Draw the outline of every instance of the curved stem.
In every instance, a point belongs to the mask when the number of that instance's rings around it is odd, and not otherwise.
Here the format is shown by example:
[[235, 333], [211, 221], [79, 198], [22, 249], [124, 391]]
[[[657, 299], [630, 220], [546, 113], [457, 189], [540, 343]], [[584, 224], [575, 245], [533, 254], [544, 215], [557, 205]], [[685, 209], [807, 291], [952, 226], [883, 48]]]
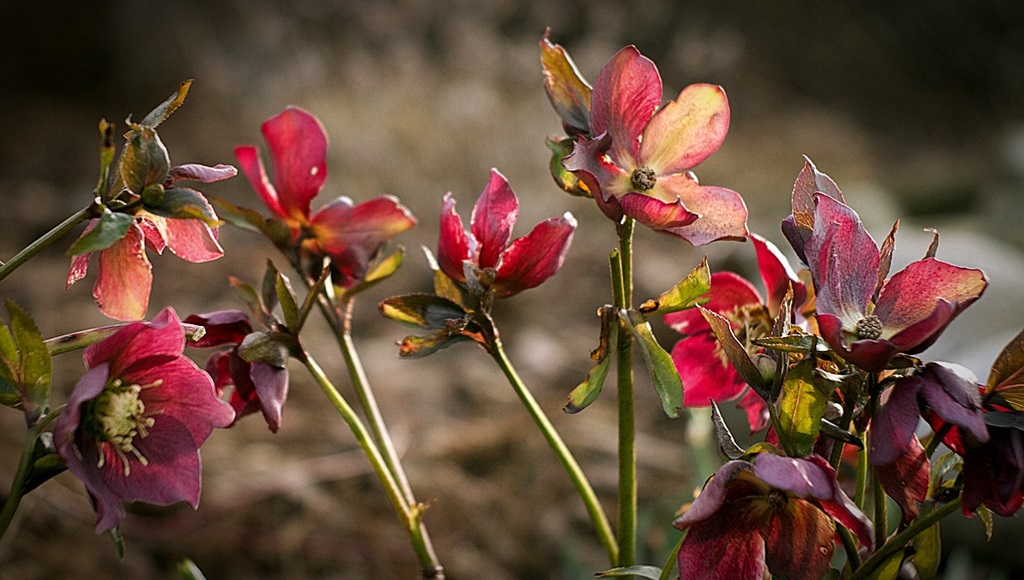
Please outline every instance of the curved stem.
[[97, 202], [73, 214], [42, 236], [24, 248], [7, 262], [0, 265], [0, 281], [1, 281], [47, 246], [58, 240], [82, 222], [95, 216], [99, 206]]
[[31, 461], [38, 433], [38, 429], [28, 429], [26, 437], [26, 442], [14, 477], [11, 484], [10, 492], [0, 511], [0, 538], [4, 535], [10, 524], [23, 496], [23, 490], [31, 465]]
[[570, 451], [532, 394], [519, 377], [504, 351], [501, 341], [496, 337], [493, 342], [492, 355], [563, 466], [584, 504], [590, 517], [594, 528], [607, 554], [611, 565], [617, 565], [619, 549], [609, 521], [588, 479]]
[[[618, 418], [619, 491], [618, 496], [618, 521], [619, 567], [635, 564], [636, 544], [637, 488], [637, 482], [632, 354], [632, 334], [621, 321], [618, 330], [617, 374]], [[612, 274], [613, 296], [616, 307], [622, 310], [631, 308], [633, 287], [632, 260], [632, 250], [635, 221], [627, 216], [617, 229], [619, 244], [618, 254], [612, 260]]]
[[932, 525], [954, 512], [961, 506], [962, 498], [958, 497], [952, 501], [938, 508], [919, 517], [905, 529], [891, 538], [877, 550], [850, 576], [850, 580], [855, 580], [870, 577], [871, 573], [883, 562], [897, 551], [903, 548], [909, 541]]

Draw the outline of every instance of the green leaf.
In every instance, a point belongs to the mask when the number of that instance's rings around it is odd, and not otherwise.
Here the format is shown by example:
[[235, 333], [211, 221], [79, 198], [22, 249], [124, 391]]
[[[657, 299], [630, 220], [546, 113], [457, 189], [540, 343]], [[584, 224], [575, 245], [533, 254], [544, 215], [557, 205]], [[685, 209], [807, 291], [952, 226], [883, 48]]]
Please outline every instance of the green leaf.
[[617, 324], [618, 320], [616, 309], [610, 305], [605, 305], [599, 309], [598, 313], [601, 320], [601, 329], [599, 346], [591, 354], [591, 359], [595, 361], [586, 379], [574, 388], [568, 396], [568, 401], [563, 410], [571, 414], [577, 413], [591, 404], [601, 392], [609, 370], [612, 359], [611, 353], [617, 350], [618, 339]]
[[738, 459], [744, 455], [745, 451], [738, 445], [727, 424], [726, 424], [716, 403], [712, 399], [711, 404], [711, 412], [716, 436], [721, 452], [730, 460]]
[[708, 294], [711, 290], [711, 276], [706, 256], [701, 264], [690, 272], [687, 277], [680, 281], [671, 289], [662, 294], [658, 298], [644, 302], [638, 309], [643, 314], [647, 317], [658, 315], [663, 315], [692, 308], [700, 304], [706, 303], [711, 298]]
[[133, 215], [122, 213], [115, 213], [105, 209], [93, 227], [76, 240], [67, 251], [67, 255], [76, 255], [103, 250], [125, 237], [134, 219]]
[[1024, 415], [1016, 413], [1004, 412], [990, 412], [984, 414], [984, 420], [986, 424], [994, 427], [1009, 428], [1013, 428], [1024, 431]]
[[28, 493], [50, 479], [66, 470], [66, 464], [56, 451], [52, 441], [52, 433], [43, 433], [36, 441], [33, 451], [32, 462], [23, 489], [23, 493]]
[[454, 334], [445, 330], [439, 330], [422, 337], [416, 336], [409, 336], [403, 339], [399, 346], [399, 356], [403, 358], [422, 358], [459, 342], [473, 340], [469, 337], [458, 333]]
[[296, 296], [287, 277], [278, 271], [275, 278], [275, 291], [278, 299], [281, 306], [286, 326], [294, 333], [299, 326], [299, 310]]
[[654, 580], [658, 580], [661, 578], [662, 570], [654, 566], [644, 565], [633, 565], [631, 566], [619, 567], [596, 573], [596, 578], [629, 577], [639, 577]]
[[798, 363], [791, 368], [784, 384], [779, 402], [779, 437], [790, 441], [798, 457], [812, 454], [815, 438], [816, 440], [828, 401], [828, 396], [820, 391], [814, 382], [814, 361], [807, 359]]
[[108, 533], [113, 543], [119, 559], [123, 560], [126, 552], [126, 546], [124, 538], [120, 530], [119, 526], [114, 526]]
[[345, 289], [339, 287], [335, 287], [335, 293], [340, 294], [354, 295], [376, 285], [385, 280], [394, 274], [402, 264], [404, 259], [404, 249], [399, 247], [396, 251], [386, 257], [379, 260], [372, 264], [367, 273], [360, 282], [351, 288]]
[[228, 280], [234, 292], [249, 308], [255, 318], [262, 320], [266, 318], [266, 312], [259, 294], [255, 288], [249, 284], [236, 278], [228, 276]]
[[[275, 220], [267, 220], [257, 210], [240, 206], [215, 196], [208, 196], [208, 201], [216, 208], [218, 216], [225, 222], [241, 229], [263, 234], [278, 245], [278, 238], [271, 234], [272, 230], [282, 235], [281, 242], [290, 241], [291, 232], [287, 227]], [[279, 226], [275, 228], [273, 224]]]
[[279, 271], [274, 263], [268, 258], [263, 278], [261, 282], [261, 297], [262, 303], [268, 315], [274, 311], [279, 302], [277, 291], [277, 278]]
[[985, 505], [979, 505], [975, 512], [979, 519], [979, 520], [983, 525], [987, 541], [991, 541], [994, 528], [994, 521], [992, 513]]
[[808, 354], [814, 349], [819, 354], [830, 353], [831, 349], [825, 341], [813, 335], [805, 334], [792, 334], [782, 337], [768, 337], [751, 340], [755, 345], [784, 352], [802, 354]]
[[959, 472], [961, 465], [962, 465], [960, 456], [954, 452], [949, 452], [942, 455], [932, 462], [930, 479], [927, 497], [936, 497], [938, 491], [942, 484], [952, 472]]
[[914, 564], [921, 579], [935, 578], [941, 559], [941, 547], [940, 522], [937, 522], [923, 531], [914, 538], [913, 543], [915, 549], [914, 558]]
[[313, 307], [317, 304], [319, 295], [323, 292], [330, 277], [330, 266], [326, 264], [317, 280], [307, 293], [305, 298], [298, 312], [298, 320], [296, 326], [292, 331], [296, 336], [300, 333]]
[[244, 338], [238, 347], [238, 355], [247, 362], [264, 362], [276, 368], [285, 368], [292, 352], [298, 352], [298, 347], [293, 337], [277, 332], [253, 332]]
[[450, 329], [462, 323], [467, 317], [467, 313], [457, 304], [445, 298], [429, 294], [411, 294], [388, 298], [381, 302], [379, 308], [381, 314], [388, 318], [407, 326], [438, 330]]
[[155, 128], [164, 121], [176, 110], [182, 105], [187, 95], [193, 80], [189, 78], [180, 84], [176, 92], [146, 115], [146, 117], [137, 125], [150, 128]]
[[145, 205], [145, 209], [153, 214], [169, 218], [184, 219], [199, 219], [211, 227], [218, 227], [221, 223], [212, 207], [201, 193], [188, 188], [173, 188], [164, 191], [158, 206]]
[[18, 389], [19, 380], [18, 363], [18, 351], [8, 326], [0, 323], [0, 404], [13, 407], [21, 402], [21, 395]]
[[152, 184], [163, 184], [167, 177], [170, 168], [168, 152], [154, 129], [147, 127], [141, 127], [137, 130], [129, 133], [129, 139], [122, 152], [119, 166], [119, 170], [124, 186], [133, 193], [140, 195], [146, 187]]
[[581, 180], [563, 166], [563, 160], [573, 152], [574, 146], [571, 137], [559, 140], [546, 139], [545, 144], [552, 153], [549, 162], [549, 170], [553, 179], [558, 187], [569, 194], [580, 197], [592, 197], [592, 194]]
[[670, 355], [658, 344], [649, 324], [638, 311], [631, 309], [627, 311], [619, 311], [619, 316], [632, 332], [652, 379], [654, 386], [660, 397], [665, 413], [672, 418], [678, 417], [684, 401], [684, 392], [680, 376]]
[[744, 347], [738, 340], [733, 332], [730, 322], [725, 318], [710, 310], [697, 306], [714, 333], [727, 357], [742, 378], [765, 400], [770, 400], [769, 386], [757, 366], [752, 360]]
[[[9, 327], [5, 326], [0, 340], [3, 360], [0, 360], [0, 382], [5, 383], [0, 389], [0, 393], [10, 395], [12, 390], [18, 394], [19, 403], [26, 416], [26, 420], [29, 425], [34, 425], [47, 405], [50, 393], [52, 372], [52, 363], [50, 354], [44, 340], [32, 318], [12, 301], [7, 301], [6, 306], [10, 321]], [[4, 396], [5, 401], [12, 397]]]

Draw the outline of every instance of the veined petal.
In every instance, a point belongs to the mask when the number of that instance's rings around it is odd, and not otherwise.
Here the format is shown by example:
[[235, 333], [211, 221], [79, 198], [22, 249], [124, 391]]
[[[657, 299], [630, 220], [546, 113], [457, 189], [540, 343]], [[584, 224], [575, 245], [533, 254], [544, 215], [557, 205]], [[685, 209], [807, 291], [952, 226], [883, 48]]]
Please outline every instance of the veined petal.
[[181, 323], [173, 309], [168, 307], [164, 309], [149, 322], [140, 321], [127, 324], [110, 337], [86, 348], [84, 352], [84, 360], [87, 367], [91, 368], [103, 363], [111, 363], [110, 376], [120, 377], [132, 363], [152, 357], [159, 361], [181, 356], [184, 348], [184, 333]]
[[437, 260], [440, 270], [453, 280], [465, 283], [465, 276], [462, 265], [464, 261], [473, 259], [472, 251], [468, 237], [463, 227], [462, 221], [455, 208], [456, 203], [450, 192], [444, 196], [440, 220], [440, 229]]
[[864, 227], [858, 215], [851, 208], [829, 196], [820, 193], [815, 195], [816, 209], [813, 229], [805, 247], [809, 267], [814, 280], [817, 312], [837, 315], [850, 325], [854, 324], [865, 315], [878, 282], [879, 248]]
[[[693, 525], [713, 518], [723, 506], [727, 504], [729, 500], [748, 495], [762, 495], [768, 491], [767, 486], [755, 478], [747, 477], [739, 481], [736, 479], [743, 473], [750, 473], [754, 467], [748, 462], [740, 460], [732, 460], [722, 465], [708, 481], [699, 495], [685, 512], [673, 522], [673, 526], [680, 530], [685, 530]], [[733, 487], [734, 482], [739, 483], [737, 487]]]
[[685, 182], [674, 175], [658, 178], [658, 185], [669, 187], [678, 194], [681, 201], [690, 210], [699, 214], [700, 218], [688, 225], [670, 228], [664, 231], [689, 241], [693, 246], [701, 246], [719, 240], [743, 241], [748, 233], [746, 223], [748, 212], [744, 201], [738, 193], [725, 188], [709, 186], [686, 186], [677, 190], [676, 186]]
[[920, 419], [920, 409], [916, 399], [924, 381], [920, 376], [910, 376], [899, 380], [889, 392], [887, 400], [878, 410], [871, 426], [869, 442], [871, 462], [875, 465], [884, 465], [891, 464], [910, 451], [911, 441]]
[[192, 263], [199, 263], [211, 261], [222, 257], [224, 252], [217, 239], [216, 229], [209, 226], [200, 219], [176, 219], [172, 218], [166, 220], [167, 247], [177, 256]]
[[638, 165], [650, 167], [658, 174], [671, 174], [684, 172], [699, 164], [717, 150], [723, 142], [729, 127], [730, 113], [728, 102], [724, 90], [719, 86], [704, 84], [695, 84], [685, 87], [678, 97], [656, 113], [644, 129], [637, 159]]
[[[104, 484], [121, 500], [130, 502], [141, 501], [157, 505], [168, 505], [181, 501], [186, 502], [194, 508], [198, 507], [201, 484], [200, 461], [198, 446], [191, 438], [186, 428], [177, 418], [165, 415], [154, 416], [154, 423], [147, 437], [135, 437], [134, 445], [148, 462], [145, 466], [133, 454], [118, 454], [112, 451], [109, 443], [103, 445], [106, 454], [105, 467], [99, 471]], [[129, 474], [125, 475], [122, 458], [126, 458], [129, 465]]]
[[93, 290], [93, 295], [97, 302], [101, 311], [107, 316], [118, 320], [138, 320], [144, 317], [147, 309], [152, 283], [152, 268], [145, 252], [142, 230], [137, 227], [131, 227], [125, 237], [99, 253], [99, 274]]
[[929, 407], [942, 419], [969, 431], [978, 442], [983, 443], [990, 439], [982, 411], [982, 404], [977, 384], [970, 382], [946, 366], [930, 362], [921, 376], [920, 395]]
[[591, 133], [595, 136], [608, 132], [612, 140], [610, 152], [613, 159], [621, 165], [636, 166], [640, 138], [647, 124], [654, 114], [662, 99], [662, 81], [654, 63], [645, 57], [633, 46], [627, 46], [614, 55], [603, 67], [595, 84], [591, 102]]
[[287, 397], [289, 384], [287, 368], [277, 368], [263, 362], [257, 361], [250, 366], [250, 378], [254, 386], [260, 405], [260, 409], [269, 428], [273, 432], [277, 432], [280, 425], [283, 405]]
[[925, 501], [929, 485], [930, 463], [929, 459], [916, 435], [912, 435], [908, 451], [888, 465], [875, 465], [875, 472], [885, 491], [901, 507], [902, 519], [902, 524], [907, 525], [916, 518], [919, 512], [917, 503]]
[[773, 315], [777, 313], [780, 305], [788, 289], [792, 284], [794, 309], [798, 309], [806, 299], [806, 290], [805, 286], [780, 250], [771, 242], [756, 234], [751, 234], [751, 239], [755, 248], [760, 274], [767, 289], [768, 298], [766, 304]]
[[512, 239], [512, 229], [517, 219], [519, 205], [515, 194], [505, 178], [497, 169], [491, 168], [489, 182], [475, 203], [471, 219], [471, 230], [479, 245], [479, 252], [477, 264], [480, 268], [493, 268], [498, 266], [499, 259]]
[[774, 575], [789, 578], [822, 578], [830, 570], [830, 561], [835, 548], [834, 542], [835, 524], [831, 517], [809, 501], [797, 498], [788, 498], [786, 507], [772, 517], [763, 533], [766, 547], [766, 561], [769, 571]]
[[268, 209], [279, 218], [291, 219], [280, 202], [278, 194], [268, 177], [257, 148], [253, 146], [237, 146], [234, 151], [239, 164], [252, 186]]
[[610, 137], [606, 133], [595, 139], [578, 138], [574, 144], [573, 152], [563, 160], [563, 167], [582, 180], [595, 198], [599, 201], [617, 197], [634, 190], [629, 173], [636, 165], [619, 166], [606, 155], [610, 144]]
[[312, 228], [318, 245], [323, 252], [332, 256], [344, 254], [352, 248], [359, 248], [367, 261], [378, 247], [400, 233], [413, 227], [417, 223], [409, 210], [394, 197], [384, 195], [353, 206], [351, 200], [346, 197], [340, 197], [317, 212], [312, 221]]
[[708, 407], [712, 400], [719, 402], [733, 399], [739, 396], [746, 385], [724, 354], [714, 334], [707, 332], [690, 336], [676, 343], [671, 352], [672, 359], [679, 374], [684, 388], [685, 407]]
[[68, 276], [66, 282], [66, 289], [76, 282], [86, 277], [88, 270], [89, 261], [92, 255], [92, 252], [72, 256]]
[[932, 315], [938, 302], [945, 301], [954, 305], [953, 317], [981, 296], [988, 284], [987, 278], [982, 270], [959, 267], [933, 258], [926, 258], [912, 263], [889, 279], [882, 288], [874, 312], [891, 336]]
[[159, 386], [144, 389], [140, 396], [146, 407], [148, 414], [173, 417], [188, 430], [191, 440], [197, 447], [208, 438], [214, 427], [225, 427], [231, 424], [235, 417], [234, 410], [217, 397], [212, 378], [196, 366], [194, 362], [179, 353], [177, 358], [155, 364], [153, 358], [143, 359], [127, 368], [119, 378], [130, 384], [149, 385], [159, 382]]
[[678, 553], [677, 560], [681, 580], [697, 579], [706, 580], [764, 580], [766, 567], [766, 546], [759, 529], [755, 527], [743, 527], [739, 525], [730, 525], [729, 514], [722, 513], [723, 522], [703, 522], [690, 528]]
[[496, 297], [509, 296], [538, 285], [554, 275], [561, 267], [578, 223], [571, 213], [567, 212], [562, 217], [548, 219], [538, 224], [529, 234], [515, 240], [501, 256], [493, 287]]
[[[726, 317], [743, 306], [763, 304], [761, 298], [756, 288], [742, 277], [732, 272], [716, 272], [710, 277], [712, 290], [710, 298], [707, 303], [703, 304], [704, 308]], [[704, 317], [698, 309], [689, 309], [665, 315], [664, 320], [666, 324], [681, 334], [688, 335], [706, 331], [711, 329]]]
[[273, 181], [281, 207], [287, 216], [303, 222], [310, 216], [310, 202], [320, 191], [327, 177], [326, 156], [328, 143], [326, 132], [317, 118], [302, 109], [291, 106], [262, 124], [262, 132], [267, 143], [273, 163], [274, 175]]
[[689, 210], [679, 199], [669, 202], [665, 202], [645, 194], [639, 193], [627, 193], [619, 199], [623, 214], [655, 230], [667, 231], [691, 224], [698, 219], [699, 215]]

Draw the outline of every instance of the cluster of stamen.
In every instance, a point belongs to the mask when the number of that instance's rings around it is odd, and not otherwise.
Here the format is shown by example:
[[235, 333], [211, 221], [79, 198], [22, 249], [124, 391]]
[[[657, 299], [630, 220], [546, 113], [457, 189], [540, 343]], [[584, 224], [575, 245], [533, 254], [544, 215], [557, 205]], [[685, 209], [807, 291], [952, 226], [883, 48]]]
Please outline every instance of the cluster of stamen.
[[771, 489], [767, 494], [766, 500], [770, 509], [775, 512], [780, 512], [784, 510], [788, 502], [788, 498], [786, 492], [778, 489]]
[[[772, 327], [771, 315], [763, 304], [747, 304], [735, 307], [731, 312], [721, 313], [729, 322], [737, 339], [749, 353], [753, 354], [760, 349], [752, 343], [753, 340], [767, 336], [771, 333]], [[731, 364], [720, 343], [716, 343], [715, 353], [725, 367]]]
[[855, 333], [858, 339], [878, 339], [882, 333], [882, 324], [879, 318], [874, 315], [868, 315], [857, 322], [855, 329]]
[[646, 166], [642, 166], [633, 170], [630, 177], [632, 185], [640, 191], [646, 191], [651, 189], [654, 187], [657, 180], [656, 174], [654, 170]]
[[103, 468], [106, 462], [105, 444], [109, 445], [121, 460], [126, 478], [131, 473], [128, 457], [129, 452], [144, 466], [148, 465], [148, 461], [134, 445], [135, 439], [147, 437], [156, 420], [151, 416], [146, 416], [146, 406], [139, 396], [143, 390], [163, 384], [161, 379], [146, 385], [133, 384], [127, 385], [120, 379], [113, 379], [96, 398], [89, 402], [83, 410], [83, 427], [95, 440], [99, 454], [97, 468]]

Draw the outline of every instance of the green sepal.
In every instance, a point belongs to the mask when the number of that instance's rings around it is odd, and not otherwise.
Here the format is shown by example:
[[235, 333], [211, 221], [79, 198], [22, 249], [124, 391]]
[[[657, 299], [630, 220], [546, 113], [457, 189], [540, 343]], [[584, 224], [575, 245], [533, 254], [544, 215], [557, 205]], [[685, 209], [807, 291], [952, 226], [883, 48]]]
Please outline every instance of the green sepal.
[[343, 288], [335, 286], [334, 290], [337, 295], [354, 295], [376, 285], [392, 276], [401, 266], [404, 260], [404, 248], [398, 247], [396, 251], [376, 261], [372, 264], [364, 277], [355, 285], [350, 288]]
[[[203, 195], [196, 191], [188, 188], [172, 188], [164, 191], [160, 197], [158, 205], [144, 204], [145, 209], [151, 213], [168, 218], [181, 219], [199, 219], [211, 227], [218, 227], [221, 223], [211, 206]], [[154, 184], [146, 188], [148, 192], [158, 187], [162, 189], [162, 185]], [[144, 193], [143, 197], [144, 201], [146, 197]]]
[[312, 309], [318, 303], [318, 298], [324, 290], [329, 282], [330, 278], [330, 265], [328, 264], [323, 269], [320, 276], [307, 293], [305, 298], [299, 309], [297, 319], [297, 323], [292, 331], [296, 336], [300, 333]]
[[[935, 577], [941, 560], [940, 520], [934, 523], [913, 538], [914, 554], [914, 564], [919, 576], [922, 580]], [[925, 515], [928, 504], [923, 508], [921, 516]]]
[[124, 559], [126, 552], [126, 544], [119, 526], [115, 526], [109, 530], [108, 534], [111, 539], [120, 560]]
[[590, 370], [586, 379], [574, 388], [568, 396], [568, 401], [563, 409], [566, 413], [575, 414], [587, 407], [597, 398], [603, 387], [613, 358], [611, 354], [617, 350], [618, 339], [617, 310], [612, 305], [605, 305], [599, 309], [598, 314], [601, 320], [601, 328], [599, 345], [591, 354], [591, 358], [595, 363]]
[[650, 373], [653, 384], [661, 400], [665, 413], [671, 418], [677, 418], [684, 401], [684, 391], [680, 376], [669, 353], [663, 349], [657, 341], [651, 329], [650, 325], [638, 311], [631, 309], [627, 311], [619, 311], [619, 315], [622, 320], [629, 328], [635, 338], [643, 359]]
[[574, 143], [571, 137], [559, 140], [546, 139], [545, 144], [552, 153], [549, 163], [549, 169], [552, 177], [558, 187], [571, 195], [581, 197], [593, 197], [593, 195], [581, 180], [563, 166], [563, 160], [573, 152]]
[[290, 280], [284, 275], [278, 271], [276, 273], [274, 286], [277, 298], [281, 307], [285, 323], [289, 330], [295, 334], [299, 326], [299, 309], [297, 299], [291, 285]]
[[470, 337], [459, 334], [453, 334], [444, 330], [439, 330], [424, 336], [406, 336], [399, 344], [399, 356], [403, 358], [422, 358], [457, 343], [472, 340]]
[[241, 229], [262, 234], [278, 247], [288, 247], [291, 243], [292, 233], [289, 227], [279, 220], [265, 218], [256, 210], [240, 206], [214, 196], [209, 196], [208, 201], [216, 208], [218, 217], [225, 222]]
[[761, 347], [783, 352], [801, 354], [809, 354], [813, 349], [819, 355], [833, 352], [827, 342], [813, 335], [799, 333], [781, 337], [777, 336], [760, 338], [750, 341], [754, 344]]
[[1007, 412], [990, 412], [983, 415], [985, 424], [993, 427], [1008, 428], [1013, 428], [1024, 432], [1024, 415], [1019, 413]]
[[299, 346], [292, 335], [276, 332], [253, 332], [246, 336], [238, 346], [238, 355], [247, 362], [264, 362], [276, 368], [285, 368], [288, 360], [292, 354], [300, 352]]
[[778, 427], [777, 436], [790, 442], [796, 456], [806, 456], [812, 453], [815, 441], [821, 428], [821, 420], [824, 416], [828, 401], [828, 395], [824, 393], [816, 385], [814, 360], [805, 359], [790, 368], [779, 399]]
[[134, 219], [133, 215], [122, 213], [115, 213], [105, 209], [100, 215], [93, 228], [77, 239], [67, 251], [67, 254], [71, 256], [103, 250], [125, 237]]
[[109, 201], [111, 194], [111, 173], [110, 168], [113, 163], [114, 157], [116, 152], [116, 148], [113, 142], [114, 128], [114, 124], [108, 122], [102, 118], [99, 123], [99, 131], [101, 135], [100, 154], [100, 161], [99, 174], [96, 187], [94, 191], [94, 196], [99, 198], [104, 202]]
[[596, 573], [596, 578], [631, 577], [637, 577], [646, 578], [652, 580], [660, 580], [662, 573], [662, 569], [648, 565], [632, 565], [630, 566], [618, 567]]
[[55, 476], [63, 472], [67, 469], [65, 462], [58, 454], [52, 442], [52, 433], [43, 433], [36, 441], [34, 446], [32, 460], [22, 493], [28, 493]]
[[766, 401], [770, 401], [770, 385], [749, 355], [745, 348], [737, 339], [728, 320], [713, 311], [697, 306], [714, 333], [728, 359], [741, 377]]
[[572, 59], [563, 47], [557, 44], [551, 43], [546, 32], [540, 44], [544, 88], [553, 107], [561, 119], [566, 132], [572, 134], [590, 134], [590, 113], [592, 88], [582, 76]]
[[193, 80], [188, 79], [180, 83], [176, 92], [146, 115], [142, 121], [137, 124], [143, 127], [154, 128], [164, 121], [176, 110], [182, 105], [187, 95]]
[[657, 298], [646, 301], [639, 306], [638, 310], [647, 317], [655, 316], [690, 309], [698, 305], [704, 304], [710, 300], [711, 282], [711, 275], [706, 256], [701, 264], [695, 268], [682, 280], [671, 289], [663, 293]]
[[259, 293], [253, 286], [239, 279], [228, 276], [229, 283], [237, 297], [243, 301], [248, 306], [250, 311], [256, 319], [264, 320], [267, 314]]
[[128, 140], [122, 152], [119, 167], [119, 172], [125, 188], [140, 196], [147, 186], [154, 184], [164, 184], [170, 168], [168, 152], [153, 127], [139, 126], [134, 126], [138, 128], [128, 133]]
[[745, 452], [737, 443], [722, 415], [716, 403], [712, 400], [710, 405], [715, 434], [717, 440], [721, 451], [728, 459], [733, 460], [741, 458]]
[[8, 300], [6, 306], [10, 321], [9, 325], [0, 325], [0, 402], [21, 408], [25, 414], [27, 424], [31, 426], [37, 422], [49, 399], [52, 374], [52, 363], [51, 356], [43, 338], [32, 318], [12, 301]]
[[454, 280], [445, 274], [440, 268], [435, 257], [429, 248], [422, 246], [421, 248], [428, 262], [429, 266], [434, 273], [433, 282], [434, 293], [438, 296], [445, 298], [457, 304], [461, 307], [465, 308], [467, 304], [467, 296], [465, 290]]
[[386, 299], [379, 304], [379, 310], [383, 316], [407, 326], [435, 330], [452, 329], [453, 321], [461, 321], [467, 318], [467, 312], [459, 305], [444, 297], [428, 294], [407, 294]]
[[983, 526], [987, 541], [991, 541], [994, 529], [994, 520], [992, 512], [984, 505], [979, 505], [975, 512]]
[[266, 264], [266, 268], [261, 283], [260, 293], [261, 301], [266, 315], [269, 316], [279, 304], [279, 299], [277, 291], [277, 278], [280, 272], [269, 258]]

